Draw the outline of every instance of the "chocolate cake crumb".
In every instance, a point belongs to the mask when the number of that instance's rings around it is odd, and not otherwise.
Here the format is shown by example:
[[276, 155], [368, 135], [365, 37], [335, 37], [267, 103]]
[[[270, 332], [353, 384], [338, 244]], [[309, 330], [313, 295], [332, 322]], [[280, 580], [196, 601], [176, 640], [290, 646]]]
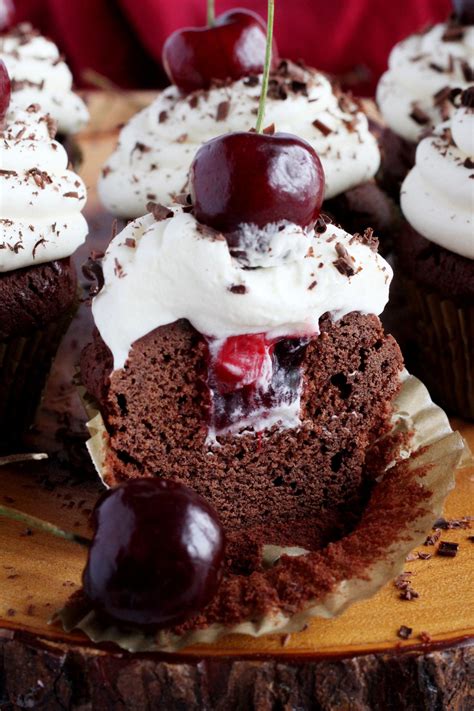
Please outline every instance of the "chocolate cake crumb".
[[147, 211], [153, 215], [155, 221], [159, 222], [173, 217], [174, 212], [167, 207], [161, 204], [149, 201], [146, 206]]
[[444, 541], [440, 541], [440, 542], [436, 551], [437, 555], [445, 557], [455, 557], [457, 554], [459, 548], [459, 544], [455, 542]]
[[473, 543], [474, 543], [474, 535], [471, 535], [467, 537], [467, 540]]
[[216, 116], [216, 121], [221, 121], [225, 120], [228, 116], [230, 109], [231, 104], [229, 100], [227, 100], [219, 103], [217, 107]]
[[264, 128], [262, 132], [266, 135], [274, 135], [275, 133], [276, 128], [274, 123], [271, 124]]
[[400, 638], [405, 640], [408, 639], [412, 635], [413, 629], [407, 626], [403, 625], [401, 625], [397, 632], [397, 634]]
[[430, 123], [430, 118], [428, 114], [419, 107], [420, 106], [415, 105], [409, 115], [417, 124], [421, 125], [425, 125]]
[[422, 631], [418, 636], [418, 638], [423, 642], [421, 643], [427, 644], [431, 642], [432, 641], [432, 637], [431, 636], [428, 632], [424, 631]]

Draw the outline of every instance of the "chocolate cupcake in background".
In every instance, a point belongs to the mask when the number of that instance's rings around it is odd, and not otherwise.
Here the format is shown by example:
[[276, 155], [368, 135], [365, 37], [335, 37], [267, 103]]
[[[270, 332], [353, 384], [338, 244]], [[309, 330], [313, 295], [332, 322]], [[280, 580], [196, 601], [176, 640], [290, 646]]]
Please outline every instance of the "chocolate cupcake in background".
[[5, 117], [0, 132], [0, 438], [0, 448], [9, 451], [20, 444], [22, 435], [33, 419], [52, 360], [60, 340], [72, 317], [77, 305], [77, 279], [70, 257], [77, 247], [84, 242], [87, 234], [87, 224], [81, 212], [86, 200], [86, 191], [82, 180], [67, 168], [68, 160], [65, 149], [54, 139], [55, 122], [35, 104], [24, 110], [12, 104]]
[[453, 106], [449, 100], [451, 88], [466, 88], [474, 79], [474, 10], [462, 11], [463, 3], [455, 3], [459, 8], [447, 22], [435, 25], [405, 39], [394, 47], [389, 57], [389, 69], [382, 75], [377, 90], [376, 99], [387, 127], [376, 127], [382, 154], [382, 162], [379, 178], [381, 186], [398, 201], [400, 185], [415, 161], [416, 145], [426, 132], [442, 121], [447, 120], [453, 112]]
[[[210, 79], [206, 88], [184, 91], [174, 84], [164, 90], [152, 104], [132, 118], [121, 131], [117, 148], [104, 166], [99, 186], [102, 203], [115, 215], [126, 218], [135, 218], [144, 214], [149, 199], [166, 205], [171, 204], [174, 196], [187, 191], [187, 176], [190, 165], [199, 147], [207, 141], [223, 133], [250, 128], [255, 124], [263, 75], [257, 71], [234, 79]], [[352, 98], [335, 89], [325, 75], [311, 68], [285, 60], [276, 60], [270, 78], [266, 105], [265, 124], [278, 126], [281, 131], [293, 133], [307, 140], [318, 153], [323, 164], [326, 180], [326, 199], [331, 202], [323, 208], [348, 230], [362, 232], [369, 226], [380, 236], [390, 233], [394, 211], [392, 202], [376, 184], [374, 178], [380, 164], [380, 154], [376, 140], [369, 130], [367, 117]], [[263, 69], [264, 42], [261, 48], [261, 65]]]
[[407, 223], [400, 233], [395, 244], [399, 273], [403, 286], [411, 325], [409, 342], [405, 342], [408, 365], [414, 373], [422, 376], [433, 397], [450, 412], [474, 420], [474, 85], [457, 96], [454, 115], [434, 130], [432, 135], [422, 140], [417, 149], [415, 165], [403, 183], [401, 194], [401, 207]]
[[44, 113], [50, 115], [57, 123], [57, 134], [56, 139], [64, 145], [71, 161], [75, 166], [80, 160], [80, 152], [73, 135], [79, 131], [89, 122], [89, 112], [82, 98], [72, 90], [73, 78], [67, 65], [61, 56], [57, 47], [52, 41], [43, 36], [28, 23], [23, 23], [0, 35], [0, 60], [3, 60], [9, 73], [12, 85], [12, 100], [17, 107], [24, 109], [33, 104], [39, 105]]

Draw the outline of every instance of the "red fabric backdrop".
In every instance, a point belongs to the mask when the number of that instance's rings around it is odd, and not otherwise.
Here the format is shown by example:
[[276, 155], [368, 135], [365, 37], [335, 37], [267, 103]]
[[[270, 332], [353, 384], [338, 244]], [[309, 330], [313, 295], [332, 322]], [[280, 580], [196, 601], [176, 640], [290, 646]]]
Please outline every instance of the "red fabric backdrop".
[[[206, 0], [16, 0], [16, 20], [29, 20], [56, 41], [69, 60], [79, 84], [84, 83], [84, 70], [91, 68], [123, 87], [149, 87], [165, 84], [160, 60], [163, 43], [168, 34], [181, 26], [205, 24]], [[366, 91], [372, 91], [377, 78], [384, 69], [390, 48], [400, 39], [430, 23], [445, 19], [450, 11], [450, 0], [400, 0], [396, 2], [380, 0], [276, 0], [276, 23], [275, 32], [281, 55], [293, 59], [304, 58], [306, 62], [321, 69], [338, 74], [346, 73], [356, 65], [366, 65], [373, 75], [361, 88]], [[236, 6], [246, 6], [266, 16], [266, 0], [216, 0], [217, 13]]]

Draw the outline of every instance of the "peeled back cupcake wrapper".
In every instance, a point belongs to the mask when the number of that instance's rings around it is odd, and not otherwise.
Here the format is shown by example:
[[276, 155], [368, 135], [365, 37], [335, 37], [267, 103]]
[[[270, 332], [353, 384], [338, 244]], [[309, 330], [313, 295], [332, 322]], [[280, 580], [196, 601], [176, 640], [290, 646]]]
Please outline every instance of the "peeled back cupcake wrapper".
[[[129, 652], [177, 651], [189, 645], [215, 642], [226, 634], [246, 634], [257, 637], [267, 634], [285, 634], [300, 631], [312, 617], [330, 618], [340, 614], [352, 603], [370, 597], [402, 571], [407, 554], [423, 541], [434, 522], [440, 516], [446, 495], [454, 487], [454, 474], [457, 468], [469, 461], [470, 455], [467, 446], [459, 433], [453, 432], [443, 411], [432, 402], [425, 385], [405, 371], [401, 374], [402, 388], [395, 403], [392, 432], [411, 433], [410, 448], [399, 455], [406, 463], [398, 467], [389, 465], [375, 487], [363, 517], [353, 533], [330, 546], [332, 561], [337, 560], [337, 549], [348, 550], [362, 538], [365, 542], [365, 568], [356, 575], [345, 577], [342, 570], [333, 570], [336, 583], [330, 591], [313, 600], [296, 614], [285, 614], [281, 609], [232, 625], [214, 624], [179, 636], [166, 629], [151, 635], [138, 627], [103, 623], [87, 602], [67, 604], [57, 615], [65, 630], [80, 629], [94, 642], [113, 642]], [[107, 433], [101, 416], [86, 398], [86, 406], [91, 418], [88, 425], [91, 436], [88, 442], [89, 453], [103, 482], [107, 481], [106, 455], [107, 445]], [[425, 499], [421, 508], [413, 507], [411, 516], [409, 507], [383, 506], [385, 495], [403, 485], [404, 481], [418, 484]], [[276, 565], [281, 555], [298, 556], [312, 555], [300, 548], [282, 548], [271, 545], [270, 540], [264, 548], [264, 566]], [[394, 535], [381, 545], [379, 540], [375, 540], [375, 522], [384, 519], [388, 524], [392, 521]], [[329, 558], [328, 548], [319, 553]], [[370, 544], [372, 535], [374, 546], [372, 553]]]

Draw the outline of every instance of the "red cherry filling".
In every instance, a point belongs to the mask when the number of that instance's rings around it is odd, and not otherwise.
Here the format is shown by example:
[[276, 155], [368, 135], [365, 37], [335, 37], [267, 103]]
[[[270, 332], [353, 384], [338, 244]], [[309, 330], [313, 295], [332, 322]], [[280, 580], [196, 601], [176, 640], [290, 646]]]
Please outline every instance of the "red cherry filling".
[[137, 479], [106, 492], [97, 503], [94, 513], [95, 532], [83, 578], [84, 592], [98, 609], [117, 620], [145, 625], [165, 626], [175, 624], [202, 609], [214, 597], [219, 581], [224, 557], [225, 541], [223, 529], [213, 508], [193, 490], [177, 482], [158, 479]]
[[466, 25], [470, 25], [474, 24], [474, 0], [453, 0], [454, 14], [459, 23]]
[[226, 339], [218, 352], [213, 364], [214, 374], [220, 392], [231, 392], [248, 385], [256, 384], [264, 375], [265, 367], [270, 361], [270, 355], [273, 345], [266, 342], [264, 334], [245, 335], [230, 337]]
[[276, 408], [289, 407], [298, 400], [301, 387], [301, 363], [311, 336], [271, 339], [267, 339], [264, 334], [252, 334], [228, 338], [218, 351], [209, 358], [208, 377], [211, 399], [210, 419], [209, 424], [212, 431], [218, 434], [234, 429], [238, 429], [241, 423], [251, 426], [269, 420]]
[[[213, 80], [238, 79], [242, 77], [261, 72], [264, 66], [266, 35], [266, 25], [262, 18], [255, 13], [247, 10], [231, 10], [218, 17], [212, 27], [186, 28], [178, 30], [168, 37], [164, 45], [162, 58], [165, 69], [171, 82], [185, 92], [209, 88]], [[273, 45], [273, 65], [277, 64], [277, 49]]]
[[0, 123], [4, 121], [9, 106], [11, 94], [11, 84], [10, 79], [5, 63], [0, 59]]
[[201, 222], [225, 233], [237, 231], [242, 223], [253, 224], [260, 228], [268, 224], [284, 220], [304, 227], [313, 226], [319, 215], [324, 193], [324, 173], [320, 160], [313, 148], [305, 141], [291, 134], [279, 133], [272, 135], [253, 132], [238, 132], [220, 136], [204, 144], [196, 154], [190, 170], [190, 187], [196, 219]]

